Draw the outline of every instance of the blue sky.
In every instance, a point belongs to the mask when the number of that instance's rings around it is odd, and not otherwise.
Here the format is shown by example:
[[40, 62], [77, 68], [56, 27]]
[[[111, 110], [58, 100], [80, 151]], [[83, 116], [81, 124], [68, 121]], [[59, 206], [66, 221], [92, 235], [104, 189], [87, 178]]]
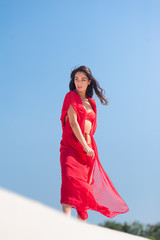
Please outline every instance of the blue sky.
[[[98, 124], [95, 136], [101, 163], [121, 196], [127, 203], [130, 209], [128, 213], [116, 217], [111, 220], [123, 222], [131, 222], [137, 220], [143, 223], [158, 223], [160, 214], [159, 202], [160, 196], [159, 186], [160, 180], [160, 153], [159, 149], [160, 141], [160, 109], [159, 105], [160, 87], [160, 15], [160, 2], [155, 0], [113, 1], [102, 0], [98, 1], [35, 1], [16, 1], [0, 0], [0, 26], [1, 36], [0, 41], [1, 51], [0, 66], [0, 109], [1, 113], [0, 124], [0, 143], [1, 147], [0, 154], [0, 186], [41, 202], [53, 207], [61, 211], [60, 196], [61, 175], [60, 171], [59, 152], [60, 142], [62, 133], [60, 119], [61, 108], [65, 94], [69, 91], [70, 74], [74, 67], [85, 65], [89, 67], [100, 85], [105, 91], [105, 95], [109, 101], [109, 106], [103, 106], [94, 94], [98, 110]], [[110, 220], [98, 212], [89, 211], [88, 222], [94, 224], [102, 223], [106, 220]], [[76, 217], [76, 211], [72, 209], [72, 215]]]

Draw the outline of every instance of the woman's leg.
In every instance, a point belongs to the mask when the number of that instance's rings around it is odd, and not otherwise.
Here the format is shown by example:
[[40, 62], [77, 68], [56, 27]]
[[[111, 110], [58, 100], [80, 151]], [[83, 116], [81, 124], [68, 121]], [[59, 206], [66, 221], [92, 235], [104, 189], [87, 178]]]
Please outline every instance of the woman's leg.
[[[64, 213], [69, 216], [71, 216], [71, 209], [72, 209], [71, 205], [66, 204], [62, 204], [62, 208]], [[82, 219], [78, 214], [77, 212], [77, 218], [83, 222], [86, 222], [86, 220]]]
[[72, 206], [67, 204], [62, 204], [62, 209], [65, 214], [69, 216], [71, 216], [71, 212]]

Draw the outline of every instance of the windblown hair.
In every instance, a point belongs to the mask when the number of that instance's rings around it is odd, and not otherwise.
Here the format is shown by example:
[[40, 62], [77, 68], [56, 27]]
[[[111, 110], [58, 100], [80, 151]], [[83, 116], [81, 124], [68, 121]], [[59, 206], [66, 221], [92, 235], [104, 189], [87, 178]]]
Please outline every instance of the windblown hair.
[[81, 67], [76, 68], [72, 71], [70, 76], [71, 78], [69, 85], [69, 87], [70, 91], [74, 91], [72, 90], [76, 89], [74, 82], [74, 78], [76, 73], [79, 72], [84, 72], [85, 74], [91, 82], [88, 86], [86, 90], [86, 95], [91, 98], [92, 98], [93, 94], [93, 89], [103, 105], [108, 105], [108, 101], [104, 95], [105, 92], [104, 89], [101, 88], [99, 84], [93, 76], [90, 69], [88, 67], [84, 66], [79, 66]]

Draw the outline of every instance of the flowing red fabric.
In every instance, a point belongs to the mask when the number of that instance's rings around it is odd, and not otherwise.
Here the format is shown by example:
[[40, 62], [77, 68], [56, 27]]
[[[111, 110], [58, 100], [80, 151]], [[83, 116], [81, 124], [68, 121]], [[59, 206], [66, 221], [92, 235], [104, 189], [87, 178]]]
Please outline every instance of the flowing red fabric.
[[99, 160], [98, 152], [97, 148], [96, 143], [93, 136], [96, 130], [97, 124], [97, 111], [95, 99], [87, 97], [90, 102], [95, 113], [95, 118], [93, 122], [90, 134], [91, 138], [91, 144], [88, 145], [94, 150], [95, 154], [94, 159], [87, 155], [82, 146], [76, 137], [70, 126], [68, 117], [65, 124], [65, 117], [67, 113], [68, 109], [71, 104], [77, 114], [77, 120], [81, 129], [83, 135], [84, 135], [85, 125], [85, 117], [87, 114], [86, 110], [83, 105], [82, 101], [79, 95], [76, 90], [72, 90], [66, 94], [64, 100], [61, 113], [62, 133], [62, 139], [60, 143], [60, 153], [61, 175], [62, 182], [61, 187], [61, 195], [60, 204], [64, 203], [70, 205], [77, 210], [77, 212], [82, 219], [88, 219], [88, 214], [87, 210], [89, 209], [97, 211], [110, 218], [123, 213], [127, 212], [129, 209], [127, 205], [118, 193], [115, 188], [108, 176], [104, 170]]

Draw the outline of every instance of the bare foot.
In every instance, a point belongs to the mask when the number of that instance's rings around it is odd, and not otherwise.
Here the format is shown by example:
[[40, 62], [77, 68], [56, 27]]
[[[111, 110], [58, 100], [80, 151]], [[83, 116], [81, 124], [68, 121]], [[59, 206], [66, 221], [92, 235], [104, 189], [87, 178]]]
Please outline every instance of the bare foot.
[[81, 221], [86, 223], [86, 220], [83, 220], [77, 213], [77, 218]]

